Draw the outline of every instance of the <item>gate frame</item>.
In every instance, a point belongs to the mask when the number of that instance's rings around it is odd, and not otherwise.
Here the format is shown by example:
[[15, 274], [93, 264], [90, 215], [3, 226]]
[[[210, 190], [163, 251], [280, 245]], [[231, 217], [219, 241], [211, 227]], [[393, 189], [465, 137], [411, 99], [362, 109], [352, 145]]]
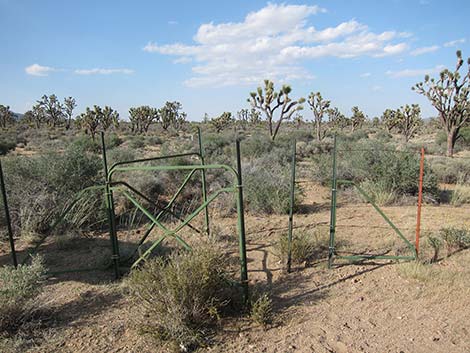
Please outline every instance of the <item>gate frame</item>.
[[[418, 257], [419, 231], [419, 224], [421, 215], [422, 181], [424, 165], [424, 151], [422, 148], [422, 152], [420, 166], [420, 178], [418, 204], [418, 208], [416, 242], [415, 246], [409, 241], [388, 217], [363, 189], [361, 188], [352, 181], [346, 180], [337, 180], [337, 137], [335, 133], [334, 138], [332, 165], [332, 181], [330, 215], [330, 228], [328, 262], [328, 269], [332, 268], [334, 258], [343, 259], [351, 261], [362, 260], [386, 259], [391, 260], [416, 260]], [[335, 247], [336, 223], [337, 193], [338, 184], [350, 185], [355, 187], [363, 197], [365, 197], [367, 202], [371, 204], [374, 208], [393, 230], [405, 243], [412, 252], [413, 256], [389, 255], [368, 255], [364, 254], [360, 255], [337, 255]]]

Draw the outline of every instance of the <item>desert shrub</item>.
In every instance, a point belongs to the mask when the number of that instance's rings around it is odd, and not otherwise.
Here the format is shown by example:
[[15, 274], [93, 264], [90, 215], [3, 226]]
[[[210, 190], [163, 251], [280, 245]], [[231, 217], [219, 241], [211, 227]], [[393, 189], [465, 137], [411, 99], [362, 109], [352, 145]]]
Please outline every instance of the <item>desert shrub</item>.
[[297, 143], [297, 153], [298, 157], [303, 158], [313, 157], [315, 155], [319, 155], [323, 154], [330, 153], [333, 147], [332, 140], [328, 139], [324, 139], [326, 140], [320, 141], [315, 140], [307, 143], [302, 141]]
[[163, 139], [157, 136], [150, 136], [146, 138], [146, 140], [148, 144], [156, 146], [157, 145], [162, 145], [163, 143]]
[[203, 246], [190, 252], [173, 253], [167, 259], [157, 258], [150, 260], [140, 269], [134, 270], [126, 281], [129, 292], [136, 305], [136, 321], [141, 331], [161, 340], [174, 342], [184, 350], [203, 344], [208, 332], [219, 317], [222, 309], [227, 303], [231, 289], [228, 272], [228, 262], [226, 258], [220, 255], [220, 250], [212, 246]]
[[134, 159], [138, 158], [138, 156], [135, 150], [129, 148], [119, 147], [107, 151], [107, 156], [109, 167], [113, 164], [119, 162], [134, 160]]
[[129, 147], [131, 147], [133, 149], [140, 149], [145, 147], [145, 140], [140, 137], [132, 137], [129, 141]]
[[[337, 163], [337, 175], [338, 179], [350, 180], [359, 184], [366, 181], [379, 185], [378, 187], [386, 193], [393, 193], [398, 196], [407, 195], [417, 195], [420, 164], [419, 161], [419, 154], [409, 151], [397, 151], [391, 150], [388, 146], [375, 141], [365, 141], [360, 143], [350, 144], [346, 144], [342, 140], [338, 146]], [[314, 163], [313, 176], [324, 185], [331, 183], [332, 163], [332, 155], [322, 154], [313, 158]], [[423, 191], [433, 197], [437, 197], [438, 193], [437, 179], [430, 166], [426, 162], [423, 184]]]
[[123, 142], [122, 138], [121, 138], [115, 133], [111, 133], [113, 134], [109, 134], [105, 135], [105, 144], [107, 149], [112, 149], [121, 145]]
[[265, 292], [265, 293], [260, 294], [252, 296], [251, 303], [251, 309], [250, 316], [254, 322], [261, 326], [266, 327], [272, 323], [273, 319], [273, 305], [272, 300], [269, 294]]
[[4, 155], [8, 153], [10, 151], [15, 149], [16, 145], [17, 144], [15, 140], [11, 139], [3, 139], [1, 140], [0, 141], [0, 155]]
[[353, 132], [339, 136], [338, 138], [339, 138], [346, 143], [350, 143], [357, 142], [361, 140], [365, 140], [369, 138], [368, 135], [367, 131], [364, 130], [364, 129], [360, 129]]
[[16, 268], [10, 266], [0, 267], [0, 332], [8, 332], [16, 330], [27, 313], [26, 311], [28, 302], [36, 297], [42, 291], [42, 282], [45, 270], [41, 257], [34, 257], [30, 265], [20, 265]]
[[383, 143], [387, 143], [391, 141], [393, 137], [390, 133], [380, 128], [374, 136], [374, 138]]
[[232, 146], [235, 139], [232, 133], [228, 133], [224, 132], [219, 134], [210, 133], [204, 135], [204, 151], [208, 161], [212, 163], [219, 162], [219, 163], [230, 164], [232, 153]]
[[452, 191], [451, 196], [450, 203], [454, 206], [461, 206], [461, 205], [470, 203], [470, 186], [463, 185], [459, 182]]
[[[306, 263], [315, 258], [326, 256], [327, 245], [328, 243], [325, 237], [327, 233], [321, 233], [319, 230], [315, 232], [299, 231], [294, 231], [291, 246], [291, 259], [292, 263], [300, 264], [305, 262]], [[287, 263], [289, 245], [288, 242], [288, 234], [282, 234], [279, 239], [279, 240], [274, 246], [273, 252], [276, 257], [285, 264]]]
[[433, 252], [430, 262], [433, 263], [439, 260], [439, 254], [443, 243], [442, 238], [438, 236], [437, 236], [432, 235], [428, 236], [427, 241], [428, 245], [432, 248]]
[[371, 199], [375, 203], [380, 206], [384, 206], [392, 204], [396, 200], [397, 196], [395, 192], [387, 187], [387, 185], [380, 180], [377, 182], [373, 182], [369, 180], [365, 180], [359, 185]]
[[460, 228], [451, 226], [452, 227], [445, 227], [440, 229], [439, 234], [445, 243], [447, 247], [449, 253], [455, 250], [459, 250], [464, 249], [470, 246], [470, 233], [468, 229], [464, 228]]
[[73, 140], [72, 145], [78, 149], [85, 152], [99, 153], [101, 150], [101, 145], [98, 138], [97, 137], [94, 141], [89, 135], [82, 134]]
[[436, 176], [438, 181], [444, 183], [454, 184], [458, 182], [462, 183], [466, 183], [470, 182], [470, 160], [466, 159], [451, 158], [445, 157], [436, 157], [430, 159], [430, 164], [432, 171]]
[[[6, 182], [9, 193], [9, 201], [14, 227], [24, 235], [31, 234], [38, 234], [48, 231], [50, 226], [79, 191], [88, 186], [95, 184], [100, 177], [99, 172], [103, 169], [100, 159], [86, 152], [74, 145], [70, 145], [63, 154], [50, 153], [42, 156], [26, 157], [17, 157], [5, 160], [5, 172]], [[82, 209], [80, 220], [85, 224], [87, 220], [94, 221], [99, 212], [95, 212], [101, 200], [88, 193], [82, 206], [88, 205], [87, 209]]]
[[[278, 163], [266, 163], [262, 160], [258, 159], [244, 166], [243, 171], [244, 195], [246, 204], [249, 211], [257, 213], [286, 213], [289, 211], [290, 183], [290, 170], [282, 166]], [[296, 192], [296, 200], [295, 204], [298, 204], [300, 200], [300, 192]]]

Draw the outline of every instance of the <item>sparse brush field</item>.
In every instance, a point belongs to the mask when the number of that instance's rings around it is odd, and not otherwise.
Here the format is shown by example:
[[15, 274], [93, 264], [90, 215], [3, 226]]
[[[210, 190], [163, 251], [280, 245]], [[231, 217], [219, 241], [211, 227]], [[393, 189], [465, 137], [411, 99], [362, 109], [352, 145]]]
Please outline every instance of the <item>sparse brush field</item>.
[[[52, 227], [82, 188], [105, 183], [100, 138], [62, 127], [27, 128], [18, 123], [0, 131], [2, 162], [15, 241], [20, 263], [37, 247], [34, 256], [16, 270], [12, 268], [3, 204], [0, 216], [0, 352], [10, 352], [336, 352], [470, 352], [470, 151], [464, 139], [456, 141], [453, 158], [444, 157], [448, 145], [433, 121], [425, 121], [416, 135], [405, 137], [367, 120], [354, 130], [337, 126], [337, 178], [355, 182], [384, 212], [413, 244], [416, 224], [420, 147], [426, 150], [419, 260], [410, 262], [382, 260], [352, 262], [336, 259], [332, 270], [327, 268], [331, 191], [333, 129], [325, 130], [319, 140], [309, 123], [284, 123], [273, 143], [264, 121], [237, 123], [226, 115], [211, 123], [188, 123], [183, 120], [169, 127], [122, 122], [118, 127], [110, 127], [105, 136], [108, 164], [124, 161], [198, 150], [197, 125], [202, 131], [205, 163], [236, 166], [235, 141], [239, 137], [241, 144], [249, 284], [250, 293], [245, 303], [240, 285], [236, 197], [225, 193], [209, 206], [210, 235], [204, 234], [204, 213], [200, 214], [178, 233], [194, 250], [188, 251], [172, 238], [166, 238], [145, 262], [132, 270], [125, 266], [145, 252], [161, 235], [161, 229], [153, 229], [138, 251], [133, 251], [148, 228], [148, 218], [120, 193], [114, 194], [115, 220], [119, 242], [122, 279], [114, 280], [106, 207], [102, 190], [92, 191], [79, 200], [58, 226]], [[336, 251], [342, 254], [409, 255], [409, 249], [371, 205], [353, 187], [339, 185], [337, 203]], [[171, 199], [187, 175], [186, 171], [141, 171], [118, 172], [115, 179], [129, 183], [147, 197], [141, 203], [154, 214]], [[173, 229], [202, 203], [200, 172], [196, 172], [162, 220], [166, 227]], [[293, 138], [298, 142], [291, 273], [286, 273], [291, 154]], [[233, 184], [233, 175], [225, 170], [209, 170], [206, 175], [208, 194]], [[200, 163], [192, 155], [149, 163], [176, 166]], [[88, 267], [101, 269], [85, 272], [69, 272], [65, 270]]]

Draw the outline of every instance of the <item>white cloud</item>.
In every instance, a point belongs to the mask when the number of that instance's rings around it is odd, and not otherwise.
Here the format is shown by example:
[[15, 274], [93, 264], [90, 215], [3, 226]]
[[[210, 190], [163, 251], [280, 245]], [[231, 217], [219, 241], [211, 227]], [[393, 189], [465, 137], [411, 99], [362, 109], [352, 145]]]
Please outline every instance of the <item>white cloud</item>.
[[371, 89], [371, 90], [375, 92], [379, 92], [382, 91], [382, 86], [378, 85], [374, 85], [376, 86], [372, 86]]
[[411, 51], [410, 54], [413, 56], [417, 56], [429, 53], [434, 52], [440, 49], [441, 48], [437, 45], [432, 45], [434, 46], [423, 47], [417, 48]]
[[25, 68], [25, 72], [29, 75], [36, 76], [48, 76], [49, 73], [53, 72], [58, 70], [54, 68], [46, 66], [42, 66], [38, 64], [35, 63]]
[[363, 73], [359, 76], [362, 78], [366, 78], [371, 76], [372, 74], [370, 72], [367, 72]]
[[327, 11], [317, 6], [276, 4], [270, 4], [256, 12], [249, 13], [242, 22], [230, 22], [218, 24], [208, 23], [201, 25], [194, 37], [194, 44], [189, 45], [180, 43], [161, 45], [150, 42], [142, 49], [145, 51], [178, 57], [174, 62], [194, 62], [193, 76], [184, 83], [189, 86], [216, 86], [246, 84], [257, 84], [267, 77], [276, 80], [313, 78], [313, 76], [302, 65], [302, 60], [311, 60], [323, 57], [351, 58], [361, 56], [379, 57], [404, 53], [408, 48], [408, 44], [402, 41], [411, 35], [406, 32], [387, 31], [380, 33], [371, 32], [367, 26], [352, 19], [332, 27], [318, 29], [306, 23], [312, 16]]
[[168, 23], [170, 25], [177, 25], [178, 23], [178, 21], [173, 20], [169, 20]]
[[462, 44], [466, 42], [466, 39], [464, 38], [460, 38], [462, 39], [458, 39], [454, 40], [444, 43], [444, 47], [454, 47], [460, 44]]
[[98, 74], [102, 75], [117, 74], [130, 74], [134, 73], [134, 71], [130, 69], [121, 68], [115, 69], [95, 68], [91, 69], [78, 69], [74, 70], [74, 73], [80, 75], [93, 75]]
[[433, 68], [425, 69], [407, 69], [396, 71], [387, 71], [386, 74], [391, 77], [394, 78], [412, 77], [429, 75], [438, 73], [446, 67], [442, 65], [438, 65]]

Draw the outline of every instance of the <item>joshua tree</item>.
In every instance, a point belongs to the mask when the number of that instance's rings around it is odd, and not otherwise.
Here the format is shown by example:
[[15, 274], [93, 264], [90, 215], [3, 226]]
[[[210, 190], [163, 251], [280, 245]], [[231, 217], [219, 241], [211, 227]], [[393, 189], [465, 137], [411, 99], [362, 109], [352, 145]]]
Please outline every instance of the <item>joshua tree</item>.
[[11, 111], [9, 106], [6, 106], [0, 105], [0, 127], [2, 128], [6, 128], [8, 124], [13, 123], [15, 120], [13, 112]]
[[48, 96], [46, 95], [42, 96], [41, 100], [36, 101], [44, 111], [46, 115], [46, 120], [49, 126], [55, 127], [59, 125], [61, 121], [64, 116], [64, 109], [62, 105], [55, 94]]
[[315, 128], [317, 140], [320, 141], [325, 137], [326, 131], [322, 131], [322, 123], [324, 115], [326, 114], [330, 106], [331, 102], [328, 100], [324, 100], [320, 92], [311, 92], [308, 98], [308, 103], [313, 113], [314, 117]]
[[[296, 111], [303, 109], [302, 102], [303, 104], [305, 101], [304, 97], [294, 101], [288, 96], [291, 92], [291, 87], [287, 85], [283, 85], [279, 92], [275, 92], [273, 82], [269, 80], [264, 80], [264, 91], [262, 87], [258, 87], [257, 92], [251, 92], [248, 101], [252, 106], [252, 107], [264, 112], [267, 118], [269, 131], [272, 140], [274, 141], [281, 125], [284, 120], [289, 120]], [[277, 121], [273, 120], [275, 119], [274, 114], [279, 107], [280, 110]]]
[[470, 105], [469, 101], [470, 83], [470, 57], [467, 61], [467, 69], [463, 76], [460, 71], [464, 63], [460, 49], [456, 54], [457, 56], [457, 63], [454, 71], [444, 69], [440, 74], [437, 80], [426, 75], [423, 82], [417, 83], [412, 89], [428, 98], [428, 99], [438, 112], [440, 122], [447, 135], [447, 156], [453, 156], [455, 143], [459, 136], [460, 130], [470, 119]]
[[101, 111], [100, 122], [102, 129], [105, 131], [113, 125], [116, 129], [119, 125], [119, 113], [108, 106], [105, 106]]
[[73, 114], [73, 110], [77, 107], [76, 102], [74, 98], [72, 97], [68, 97], [64, 99], [64, 106], [63, 110], [66, 117], [66, 130], [70, 129], [72, 121]]
[[361, 127], [364, 122], [365, 122], [366, 118], [365, 114], [356, 106], [355, 105], [352, 109], [352, 112], [353, 114], [350, 119], [351, 127], [351, 131], [354, 132], [356, 128]]
[[293, 122], [296, 128], [299, 129], [301, 129], [300, 128], [304, 122], [303, 116], [298, 112], [297, 112], [293, 119]]
[[345, 115], [341, 113], [337, 107], [334, 108], [331, 108], [327, 110], [329, 124], [333, 129], [338, 130], [342, 130], [349, 125], [348, 120]]
[[245, 130], [248, 124], [249, 120], [249, 110], [247, 109], [242, 109], [238, 111], [237, 112], [237, 125], [241, 126], [242, 129]]
[[397, 127], [400, 133], [405, 137], [405, 141], [408, 142], [410, 138], [414, 136], [417, 132], [423, 122], [420, 116], [420, 108], [418, 104], [412, 104], [411, 106], [407, 104], [396, 111], [398, 123], [397, 122]]
[[158, 110], [158, 113], [161, 119], [162, 127], [166, 131], [171, 125], [177, 130], [186, 120], [186, 113], [180, 111], [182, 108], [182, 104], [176, 101], [172, 102], [167, 101], [163, 107]]
[[22, 120], [28, 124], [34, 125], [38, 130], [40, 128], [42, 123], [46, 121], [46, 113], [43, 107], [38, 103], [38, 104], [34, 105], [31, 110], [27, 111], [24, 115]]
[[389, 133], [397, 126], [399, 121], [398, 119], [398, 115], [396, 110], [388, 109], [386, 109], [383, 113], [381, 117], [381, 121], [384, 126]]
[[223, 112], [221, 115], [210, 120], [210, 124], [215, 128], [216, 132], [219, 132], [228, 127], [233, 121], [232, 114], [229, 112]]
[[89, 107], [86, 108], [86, 112], [81, 114], [76, 120], [77, 125], [82, 129], [84, 129], [86, 133], [91, 135], [94, 141], [96, 133], [100, 127], [104, 132], [112, 125], [117, 127], [119, 118], [119, 114], [111, 108], [107, 106], [103, 109], [95, 104], [92, 111]]
[[158, 122], [160, 118], [158, 114], [158, 109], [147, 106], [141, 106], [139, 107], [134, 107], [129, 109], [129, 118], [131, 122], [131, 128], [132, 132], [136, 133], [140, 133], [147, 132], [150, 126], [154, 122]]

